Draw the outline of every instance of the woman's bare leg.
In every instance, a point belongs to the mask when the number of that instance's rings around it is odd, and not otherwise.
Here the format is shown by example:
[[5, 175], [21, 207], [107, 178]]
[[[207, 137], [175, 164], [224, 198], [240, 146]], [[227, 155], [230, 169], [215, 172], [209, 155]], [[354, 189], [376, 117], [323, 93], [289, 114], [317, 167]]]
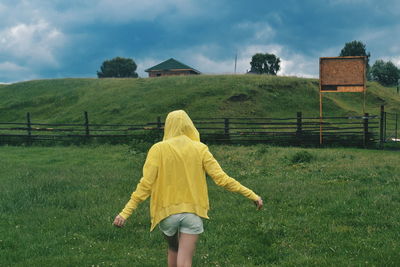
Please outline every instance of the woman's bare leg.
[[196, 234], [190, 234], [180, 233], [179, 240], [179, 248], [177, 258], [177, 266], [180, 267], [191, 267], [192, 265], [192, 260], [195, 250], [196, 246], [196, 242], [198, 239], [198, 235]]
[[179, 244], [178, 239], [178, 232], [173, 236], [171, 236], [171, 237], [164, 234], [164, 236], [168, 243], [168, 266], [171, 267], [177, 267], [177, 260]]

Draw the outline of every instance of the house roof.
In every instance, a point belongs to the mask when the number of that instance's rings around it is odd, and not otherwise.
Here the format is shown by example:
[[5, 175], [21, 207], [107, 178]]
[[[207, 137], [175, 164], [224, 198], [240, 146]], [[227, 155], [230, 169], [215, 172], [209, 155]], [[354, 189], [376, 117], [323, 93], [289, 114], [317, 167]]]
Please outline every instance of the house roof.
[[191, 70], [197, 73], [201, 73], [195, 69], [176, 60], [172, 58], [169, 59], [159, 64], [145, 70], [145, 72], [156, 71], [175, 70]]

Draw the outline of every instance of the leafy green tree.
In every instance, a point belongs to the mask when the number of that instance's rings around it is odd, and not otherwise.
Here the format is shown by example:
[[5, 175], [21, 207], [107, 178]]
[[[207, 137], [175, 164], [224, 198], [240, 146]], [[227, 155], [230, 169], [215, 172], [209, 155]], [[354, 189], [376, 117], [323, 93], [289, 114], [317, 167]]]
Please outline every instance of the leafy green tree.
[[369, 60], [370, 56], [371, 56], [369, 52], [366, 52], [366, 45], [360, 41], [358, 41], [354, 40], [354, 41], [346, 43], [343, 49], [341, 50], [340, 55], [341, 56], [366, 56], [367, 58], [367, 71], [369, 68]]
[[276, 75], [277, 73], [280, 69], [280, 58], [278, 57], [273, 54], [267, 54], [258, 53], [254, 55], [253, 55], [252, 59], [250, 63], [251, 67], [250, 73], [263, 74], [267, 74]]
[[116, 58], [109, 60], [104, 61], [101, 66], [100, 71], [97, 71], [97, 74], [98, 78], [102, 78], [115, 77], [120, 78], [125, 77], [123, 78], [128, 77], [136, 78], [139, 76], [136, 72], [137, 66], [133, 59], [128, 58], [116, 57]]
[[392, 86], [397, 85], [398, 81], [400, 78], [400, 70], [390, 61], [386, 62], [382, 60], [377, 60], [372, 67], [370, 73], [372, 80], [377, 81], [381, 84], [385, 86]]

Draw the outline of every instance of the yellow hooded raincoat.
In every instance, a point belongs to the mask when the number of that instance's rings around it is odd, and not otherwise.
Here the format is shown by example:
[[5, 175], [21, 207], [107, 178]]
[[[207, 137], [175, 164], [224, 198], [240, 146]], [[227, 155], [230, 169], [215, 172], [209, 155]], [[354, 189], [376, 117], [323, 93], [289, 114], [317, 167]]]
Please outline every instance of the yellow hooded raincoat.
[[208, 194], [205, 173], [206, 173], [213, 179], [216, 184], [225, 188], [230, 191], [237, 192], [254, 201], [260, 198], [254, 192], [243, 186], [225, 173], [209, 151], [207, 146], [200, 142], [200, 137], [198, 132], [188, 115], [182, 109], [168, 114], [165, 125], [163, 141], [153, 145], [149, 151], [143, 169], [143, 176], [125, 207], [120, 214], [123, 218], [127, 219], [137, 207], [139, 203], [143, 201], [151, 195], [150, 207], [151, 223], [151, 232], [159, 222], [170, 215], [185, 212], [194, 213], [203, 218], [208, 218], [207, 213], [209, 206]]

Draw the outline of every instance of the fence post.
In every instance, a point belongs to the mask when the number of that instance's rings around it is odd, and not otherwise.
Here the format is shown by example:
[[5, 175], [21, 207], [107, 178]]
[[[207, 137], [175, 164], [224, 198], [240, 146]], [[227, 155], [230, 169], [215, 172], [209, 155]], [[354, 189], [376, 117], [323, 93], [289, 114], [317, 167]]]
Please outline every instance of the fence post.
[[157, 118], [157, 128], [160, 132], [162, 127], [161, 121], [161, 117], [159, 115]]
[[159, 115], [157, 118], [157, 129], [160, 130], [161, 130], [162, 125], [161, 122], [161, 118]]
[[384, 141], [384, 115], [385, 117], [384, 105], [381, 105], [380, 112], [380, 148], [383, 149]]
[[28, 141], [28, 145], [31, 145], [32, 141], [32, 135], [31, 137], [32, 133], [31, 122], [30, 112], [27, 112], [26, 116], [27, 122], [27, 130], [28, 138], [27, 136]]
[[299, 140], [301, 140], [302, 132], [302, 112], [297, 112], [297, 126], [296, 135]]
[[224, 121], [224, 134], [226, 139], [229, 140], [230, 138], [229, 131], [229, 127], [230, 123], [229, 118], [225, 118]]
[[162, 140], [162, 127], [161, 118], [159, 115], [157, 118], [157, 128], [159, 136], [158, 138], [157, 136], [157, 141], [160, 137]]
[[384, 115], [384, 132], [383, 137], [385, 142], [386, 142], [387, 130], [387, 113], [385, 110]]
[[368, 129], [369, 127], [369, 123], [368, 119], [369, 117], [369, 113], [364, 113], [363, 124], [364, 128], [363, 143], [364, 148], [368, 147], [367, 146], [367, 145], [369, 138], [369, 133]]
[[398, 136], [398, 113], [396, 113], [395, 118], [395, 138], [397, 142]]
[[89, 123], [88, 112], [86, 111], [84, 111], [84, 117], [85, 121], [84, 126], [85, 124], [85, 129], [86, 137], [89, 137], [90, 133], [89, 127]]

